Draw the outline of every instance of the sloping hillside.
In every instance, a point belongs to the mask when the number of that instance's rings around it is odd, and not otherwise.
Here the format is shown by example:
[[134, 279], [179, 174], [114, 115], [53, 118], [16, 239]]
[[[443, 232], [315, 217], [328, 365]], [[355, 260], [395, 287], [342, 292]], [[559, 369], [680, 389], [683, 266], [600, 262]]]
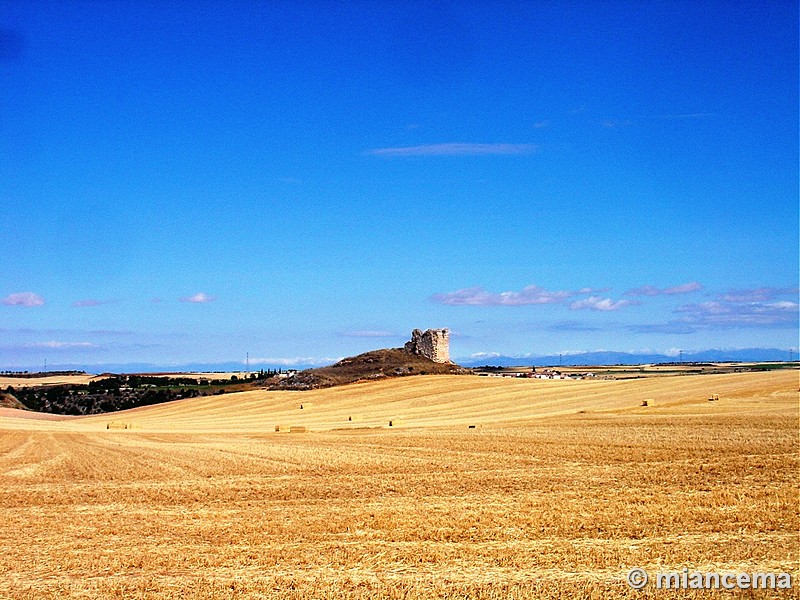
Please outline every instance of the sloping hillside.
[[28, 408], [23, 404], [13, 395], [5, 392], [0, 392], [0, 408], [9, 408], [23, 410], [28, 410]]
[[570, 416], [585, 419], [616, 415], [622, 418], [648, 416], [668, 420], [682, 414], [703, 419], [715, 415], [773, 415], [797, 406], [797, 371], [774, 372], [656, 378], [635, 380], [605, 380], [557, 381], [459, 376], [437, 376], [405, 377], [304, 392], [261, 390], [182, 400], [103, 415], [75, 417], [62, 421], [37, 421], [12, 417], [37, 414], [9, 409], [0, 410], [0, 429], [105, 430], [108, 426], [155, 432], [247, 432], [274, 433], [276, 427], [306, 427], [310, 432], [370, 428], [410, 427], [516, 426], [547, 417]]
[[472, 371], [451, 363], [437, 363], [425, 357], [408, 352], [403, 349], [383, 349], [364, 353], [354, 357], [346, 358], [330, 366], [310, 369], [301, 372], [274, 385], [273, 389], [307, 390], [324, 388], [362, 381], [372, 381], [386, 378], [416, 375], [443, 374], [468, 374]]

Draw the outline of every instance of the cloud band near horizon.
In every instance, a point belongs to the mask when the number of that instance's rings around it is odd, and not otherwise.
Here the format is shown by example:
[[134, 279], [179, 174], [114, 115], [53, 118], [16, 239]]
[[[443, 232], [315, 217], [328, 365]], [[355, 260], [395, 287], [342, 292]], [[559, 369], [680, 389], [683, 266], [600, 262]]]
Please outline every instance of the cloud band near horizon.
[[508, 291], [497, 293], [490, 292], [478, 286], [456, 290], [452, 292], [434, 294], [429, 298], [434, 303], [453, 306], [522, 306], [552, 304], [560, 304], [578, 296], [589, 295], [586, 298], [570, 302], [569, 309], [576, 310], [614, 311], [629, 306], [638, 305], [639, 301], [629, 300], [621, 300], [615, 301], [610, 298], [604, 298], [594, 294], [599, 291], [592, 288], [584, 288], [572, 291], [551, 291], [534, 285], [524, 287], [521, 291]]
[[650, 285], [643, 286], [626, 291], [624, 295], [633, 296], [650, 296], [673, 295], [689, 293], [699, 291], [703, 289], [703, 285], [695, 281], [680, 285], [664, 288], [660, 288]]
[[464, 288], [450, 292], [434, 294], [431, 299], [434, 303], [455, 306], [516, 306], [560, 303], [573, 296], [575, 292], [559, 291], [552, 292], [531, 284], [520, 291], [509, 291], [497, 293], [489, 292], [479, 286]]
[[[754, 328], [797, 329], [800, 324], [800, 305], [797, 301], [798, 288], [788, 288], [763, 287], [749, 290], [737, 290], [718, 295], [716, 300], [697, 303], [685, 304], [674, 309], [673, 313], [680, 316], [665, 323], [644, 324], [630, 327], [635, 333], [689, 334], [704, 330], [719, 330], [735, 328]], [[782, 296], [791, 296], [793, 300], [777, 300]]]

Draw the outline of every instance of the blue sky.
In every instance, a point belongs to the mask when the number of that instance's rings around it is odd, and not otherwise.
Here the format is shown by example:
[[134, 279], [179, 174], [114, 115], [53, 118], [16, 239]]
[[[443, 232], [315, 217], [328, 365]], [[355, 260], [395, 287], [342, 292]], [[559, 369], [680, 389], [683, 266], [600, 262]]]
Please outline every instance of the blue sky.
[[550, 1], [500, 2], [126, 2], [0, 2], [0, 367], [139, 362], [170, 364], [242, 360], [248, 352], [252, 363], [324, 362], [378, 347], [400, 346], [414, 327], [450, 327], [453, 357], [490, 353], [528, 355], [603, 349], [672, 352], [717, 348], [798, 347], [798, 3]]

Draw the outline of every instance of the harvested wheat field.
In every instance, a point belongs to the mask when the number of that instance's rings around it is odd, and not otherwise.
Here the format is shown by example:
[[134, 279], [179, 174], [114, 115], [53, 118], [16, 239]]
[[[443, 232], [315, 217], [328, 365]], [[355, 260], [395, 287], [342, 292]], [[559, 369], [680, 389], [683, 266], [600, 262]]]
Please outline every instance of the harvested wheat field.
[[66, 598], [477, 598], [612, 598], [707, 597], [728, 592], [631, 590], [624, 579], [633, 566], [656, 571], [791, 572], [794, 589], [738, 591], [736, 597], [797, 598], [800, 554], [798, 503], [798, 371], [781, 371], [614, 381], [550, 381], [448, 376], [413, 377], [306, 392], [259, 391], [191, 399], [107, 415], [61, 419], [35, 419], [8, 408], [0, 414], [0, 597], [17, 599]]
[[82, 373], [80, 374], [65, 374], [45, 375], [26, 377], [22, 377], [0, 376], [0, 389], [5, 389], [10, 386], [15, 387], [23, 387], [71, 384], [84, 385], [96, 379], [102, 379], [105, 377]]

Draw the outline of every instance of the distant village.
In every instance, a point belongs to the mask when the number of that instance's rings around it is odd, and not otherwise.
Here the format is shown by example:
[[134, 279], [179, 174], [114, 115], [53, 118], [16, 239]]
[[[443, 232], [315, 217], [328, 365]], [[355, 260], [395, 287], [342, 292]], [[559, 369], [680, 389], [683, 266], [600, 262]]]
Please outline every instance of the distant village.
[[486, 366], [472, 369], [477, 375], [487, 377], [536, 378], [534, 379], [573, 380], [592, 379], [597, 378], [597, 374], [592, 372], [571, 372], [567, 373], [551, 368], [545, 368], [538, 372], [535, 367], [496, 367]]

